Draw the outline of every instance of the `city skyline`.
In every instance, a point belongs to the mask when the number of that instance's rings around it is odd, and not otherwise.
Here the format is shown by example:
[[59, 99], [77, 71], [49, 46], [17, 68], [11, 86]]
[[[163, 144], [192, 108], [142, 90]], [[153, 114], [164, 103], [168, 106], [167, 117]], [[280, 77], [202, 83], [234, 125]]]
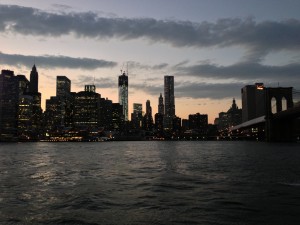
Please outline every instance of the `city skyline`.
[[226, 6], [219, 1], [182, 1], [87, 1], [83, 3], [79, 1], [10, 1], [0, 0], [0, 40], [2, 44], [0, 50], [0, 68], [12, 70], [17, 74], [24, 74], [28, 78], [33, 63], [37, 64], [39, 75], [39, 90], [42, 94], [42, 105], [45, 110], [45, 100], [56, 94], [55, 82], [56, 76], [65, 76], [72, 80], [72, 91], [80, 91], [84, 85], [95, 83], [98, 93], [118, 103], [118, 75], [128, 61], [128, 76], [130, 80], [128, 114], [132, 113], [132, 104], [150, 100], [153, 106], [153, 114], [157, 113], [158, 96], [164, 91], [161, 81], [165, 75], [169, 74], [175, 77], [175, 93], [176, 115], [182, 118], [187, 118], [189, 114], [208, 114], [210, 124], [217, 117], [219, 112], [227, 110], [233, 98], [237, 100], [237, 105], [241, 108], [241, 88], [246, 84], [263, 83], [267, 86], [292, 86], [300, 90], [299, 72], [300, 68], [299, 42], [300, 28], [299, 15], [300, 3], [293, 1], [254, 1], [242, 3], [238, 1], [228, 1]]

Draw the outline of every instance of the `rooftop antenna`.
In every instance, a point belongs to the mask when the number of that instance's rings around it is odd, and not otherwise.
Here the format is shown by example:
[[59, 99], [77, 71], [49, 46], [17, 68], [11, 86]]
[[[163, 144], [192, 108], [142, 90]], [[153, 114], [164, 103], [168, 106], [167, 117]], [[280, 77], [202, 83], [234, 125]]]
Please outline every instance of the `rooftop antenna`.
[[123, 63], [122, 67], [120, 71], [121, 71], [121, 76], [123, 73], [123, 71], [124, 63]]
[[127, 63], [127, 68], [126, 71], [127, 69], [126, 73], [128, 77], [128, 61]]
[[93, 85], [95, 85], [95, 73], [93, 76]]

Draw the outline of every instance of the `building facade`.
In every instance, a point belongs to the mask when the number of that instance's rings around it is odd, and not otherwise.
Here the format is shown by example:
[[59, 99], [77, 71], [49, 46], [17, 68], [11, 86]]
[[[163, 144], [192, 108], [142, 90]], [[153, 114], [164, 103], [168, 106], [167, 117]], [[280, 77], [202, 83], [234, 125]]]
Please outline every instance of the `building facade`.
[[35, 65], [32, 68], [30, 75], [30, 79], [29, 92], [36, 93], [38, 92], [38, 72]]
[[2, 70], [0, 76], [0, 141], [16, 141], [18, 137], [17, 132], [18, 104], [19, 97], [18, 84], [17, 77], [15, 76], [13, 71], [7, 70]]
[[189, 117], [189, 128], [190, 130], [194, 130], [199, 134], [203, 135], [207, 135], [208, 127], [208, 116], [207, 114], [203, 114], [197, 113], [195, 114], [190, 114]]
[[128, 77], [124, 71], [123, 74], [119, 76], [118, 82], [119, 94], [119, 104], [122, 105], [124, 118], [125, 121], [128, 121]]
[[153, 127], [153, 121], [152, 112], [152, 108], [150, 104], [150, 100], [147, 100], [146, 103], [146, 112], [143, 118], [143, 129], [147, 131], [152, 131]]
[[263, 83], [256, 83], [253, 85], [247, 85], [241, 89], [242, 101], [242, 122], [245, 122], [256, 118], [265, 115], [265, 96], [264, 87]]
[[137, 129], [141, 128], [142, 124], [143, 115], [142, 114], [142, 104], [138, 103], [133, 103], [133, 113], [131, 115], [131, 119], [132, 127], [133, 129]]
[[160, 92], [160, 95], [158, 101], [158, 113], [164, 115], [164, 106], [162, 94]]
[[91, 130], [92, 129], [96, 129], [101, 126], [100, 123], [100, 98], [101, 98], [100, 94], [96, 93], [95, 90], [95, 86], [93, 85], [85, 85], [85, 91], [82, 91], [75, 94], [74, 105], [74, 114], [73, 118], [74, 122], [74, 127], [81, 129]]
[[171, 130], [173, 127], [173, 119], [175, 116], [175, 105], [174, 86], [174, 76], [170, 76], [166, 75], [164, 78], [164, 99], [165, 103], [164, 104], [165, 108], [164, 113], [164, 129], [167, 130]]

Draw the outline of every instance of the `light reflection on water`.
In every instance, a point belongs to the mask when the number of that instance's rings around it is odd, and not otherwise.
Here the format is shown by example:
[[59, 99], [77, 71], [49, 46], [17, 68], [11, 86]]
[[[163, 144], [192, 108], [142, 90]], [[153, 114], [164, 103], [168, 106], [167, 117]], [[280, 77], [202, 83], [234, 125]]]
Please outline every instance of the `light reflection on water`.
[[298, 214], [300, 210], [300, 166], [299, 161], [300, 157], [299, 144], [273, 144], [253, 142], [118, 142], [96, 143], [41, 143], [0, 143], [0, 224], [298, 224], [300, 220]]

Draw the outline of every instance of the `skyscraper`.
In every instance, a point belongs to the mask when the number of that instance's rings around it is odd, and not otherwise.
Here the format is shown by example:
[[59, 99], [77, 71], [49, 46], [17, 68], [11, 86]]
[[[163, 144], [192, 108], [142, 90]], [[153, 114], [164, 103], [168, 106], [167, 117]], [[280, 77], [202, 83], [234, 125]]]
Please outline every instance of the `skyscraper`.
[[147, 100], [146, 103], [146, 114], [144, 115], [143, 122], [143, 128], [148, 131], [152, 130], [153, 126], [152, 108], [150, 104], [150, 100]]
[[158, 108], [158, 113], [163, 115], [164, 113], [164, 107], [162, 94], [160, 93], [159, 101]]
[[38, 93], [38, 74], [35, 64], [32, 68], [30, 75], [30, 81], [29, 88], [29, 92], [36, 93]]
[[19, 97], [17, 76], [16, 78], [13, 71], [7, 70], [2, 70], [0, 77], [0, 141], [13, 141], [17, 140], [17, 127], [18, 107], [18, 101]]
[[65, 76], [57, 76], [56, 87], [56, 96], [63, 97], [65, 97], [70, 94], [71, 88], [71, 81]]
[[164, 78], [164, 98], [165, 102], [164, 107], [165, 105], [164, 116], [164, 129], [172, 129], [173, 125], [173, 119], [175, 116], [175, 106], [174, 87], [174, 76], [170, 76], [166, 75]]
[[133, 103], [133, 113], [131, 115], [131, 121], [134, 129], [137, 129], [141, 127], [142, 117], [143, 119], [142, 112], [142, 104], [138, 103]]
[[41, 94], [42, 93], [38, 92], [38, 73], [35, 65], [33, 65], [30, 75], [29, 91], [28, 96], [29, 94], [32, 98], [32, 112], [31, 123], [32, 121], [31, 127], [33, 131], [32, 136], [33, 139], [38, 139], [41, 132], [42, 127], [41, 120], [42, 122], [42, 117], [41, 98]]
[[146, 103], [146, 114], [153, 116], [152, 115], [152, 108], [150, 104], [150, 100], [147, 100]]
[[74, 116], [73, 118], [74, 122], [74, 126], [78, 128], [89, 129], [98, 128], [100, 125], [100, 103], [101, 95], [95, 92], [95, 85], [85, 85], [85, 90], [77, 93], [75, 94], [74, 107]]
[[119, 90], [119, 104], [122, 105], [123, 109], [124, 119], [126, 121], [128, 121], [128, 76], [127, 76], [124, 71], [123, 74], [119, 76], [118, 84]]
[[242, 122], [245, 122], [250, 120], [264, 115], [265, 113], [265, 96], [264, 87], [263, 83], [255, 83], [255, 85], [247, 85], [241, 89], [242, 99]]

